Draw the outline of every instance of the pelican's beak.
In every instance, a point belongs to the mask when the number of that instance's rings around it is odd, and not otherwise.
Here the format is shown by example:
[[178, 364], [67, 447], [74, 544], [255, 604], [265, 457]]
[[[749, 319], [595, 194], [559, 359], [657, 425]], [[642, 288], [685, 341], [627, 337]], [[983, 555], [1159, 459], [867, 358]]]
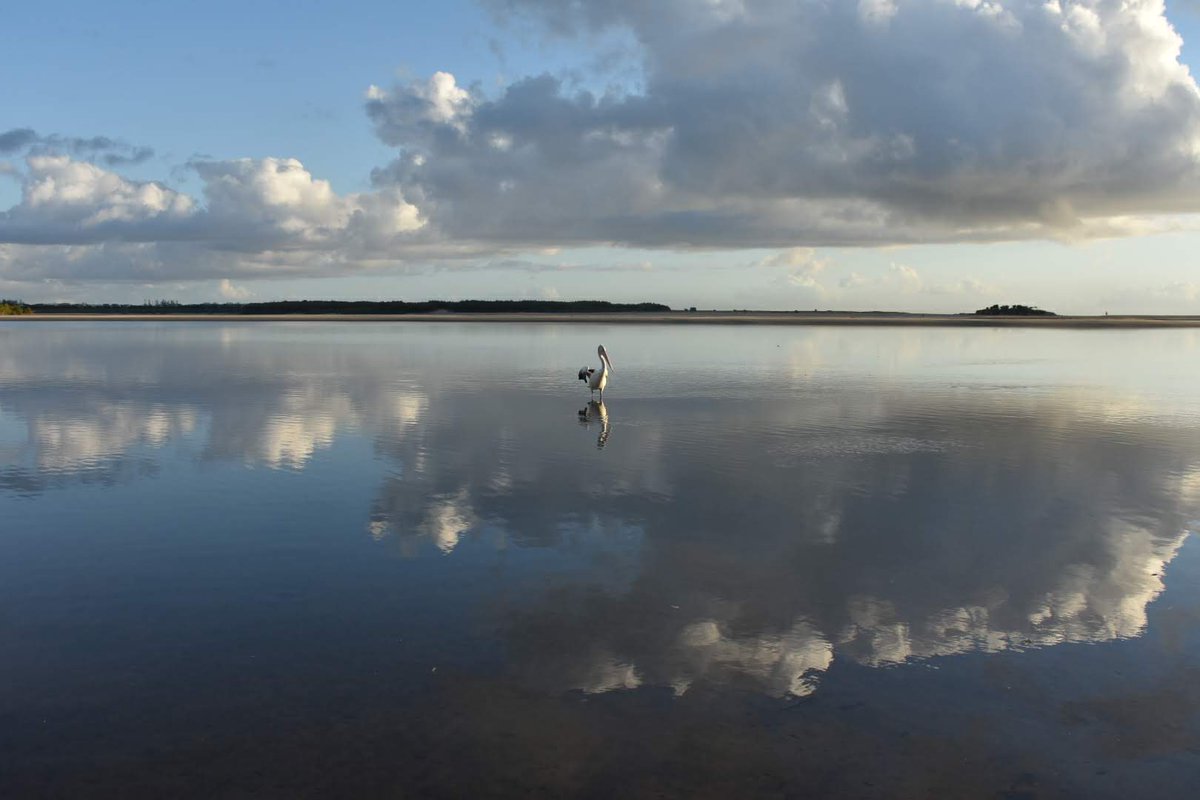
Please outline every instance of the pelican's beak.
[[615, 372], [615, 368], [614, 368], [610, 358], [606, 350], [603, 353], [603, 357], [611, 371]]

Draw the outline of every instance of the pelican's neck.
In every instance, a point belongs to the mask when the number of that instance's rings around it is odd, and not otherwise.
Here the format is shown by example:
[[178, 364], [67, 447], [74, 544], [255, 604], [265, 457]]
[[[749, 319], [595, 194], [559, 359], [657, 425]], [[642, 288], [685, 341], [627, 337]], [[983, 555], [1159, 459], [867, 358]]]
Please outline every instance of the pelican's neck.
[[607, 374], [608, 368], [607, 358], [600, 356], [600, 364], [599, 375], [603, 376]]

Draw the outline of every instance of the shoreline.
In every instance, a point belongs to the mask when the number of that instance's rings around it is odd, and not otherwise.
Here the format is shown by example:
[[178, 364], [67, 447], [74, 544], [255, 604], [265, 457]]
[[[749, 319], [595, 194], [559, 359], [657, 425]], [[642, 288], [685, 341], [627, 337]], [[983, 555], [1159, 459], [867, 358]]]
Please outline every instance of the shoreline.
[[676, 311], [672, 312], [522, 313], [469, 313], [451, 312], [408, 314], [95, 314], [78, 313], [11, 315], [0, 319], [31, 323], [59, 321], [266, 322], [385, 322], [611, 324], [665, 324], [837, 326], [1016, 327], [1043, 328], [1200, 328], [1200, 316], [1139, 315], [1024, 317], [925, 314], [894, 312], [854, 312]]

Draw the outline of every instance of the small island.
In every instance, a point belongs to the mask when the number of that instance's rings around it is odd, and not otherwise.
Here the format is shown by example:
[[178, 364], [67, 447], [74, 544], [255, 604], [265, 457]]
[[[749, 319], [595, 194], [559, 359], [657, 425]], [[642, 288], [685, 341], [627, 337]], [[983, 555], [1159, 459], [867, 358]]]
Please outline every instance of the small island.
[[992, 316], [1058, 316], [1053, 312], [1043, 310], [1036, 307], [1023, 305], [1001, 305], [995, 304], [986, 308], [977, 310], [975, 315]]

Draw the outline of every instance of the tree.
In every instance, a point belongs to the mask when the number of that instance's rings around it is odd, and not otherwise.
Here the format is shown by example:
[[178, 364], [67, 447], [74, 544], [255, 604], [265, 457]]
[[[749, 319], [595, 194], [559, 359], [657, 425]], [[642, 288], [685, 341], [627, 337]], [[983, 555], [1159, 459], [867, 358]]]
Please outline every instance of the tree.
[[0, 299], [0, 315], [20, 315], [31, 314], [32, 312], [29, 306], [18, 300], [6, 299]]
[[1036, 307], [1021, 305], [999, 305], [995, 304], [986, 308], [978, 310], [974, 313], [978, 315], [999, 316], [1056, 316], [1053, 312], [1040, 309]]

